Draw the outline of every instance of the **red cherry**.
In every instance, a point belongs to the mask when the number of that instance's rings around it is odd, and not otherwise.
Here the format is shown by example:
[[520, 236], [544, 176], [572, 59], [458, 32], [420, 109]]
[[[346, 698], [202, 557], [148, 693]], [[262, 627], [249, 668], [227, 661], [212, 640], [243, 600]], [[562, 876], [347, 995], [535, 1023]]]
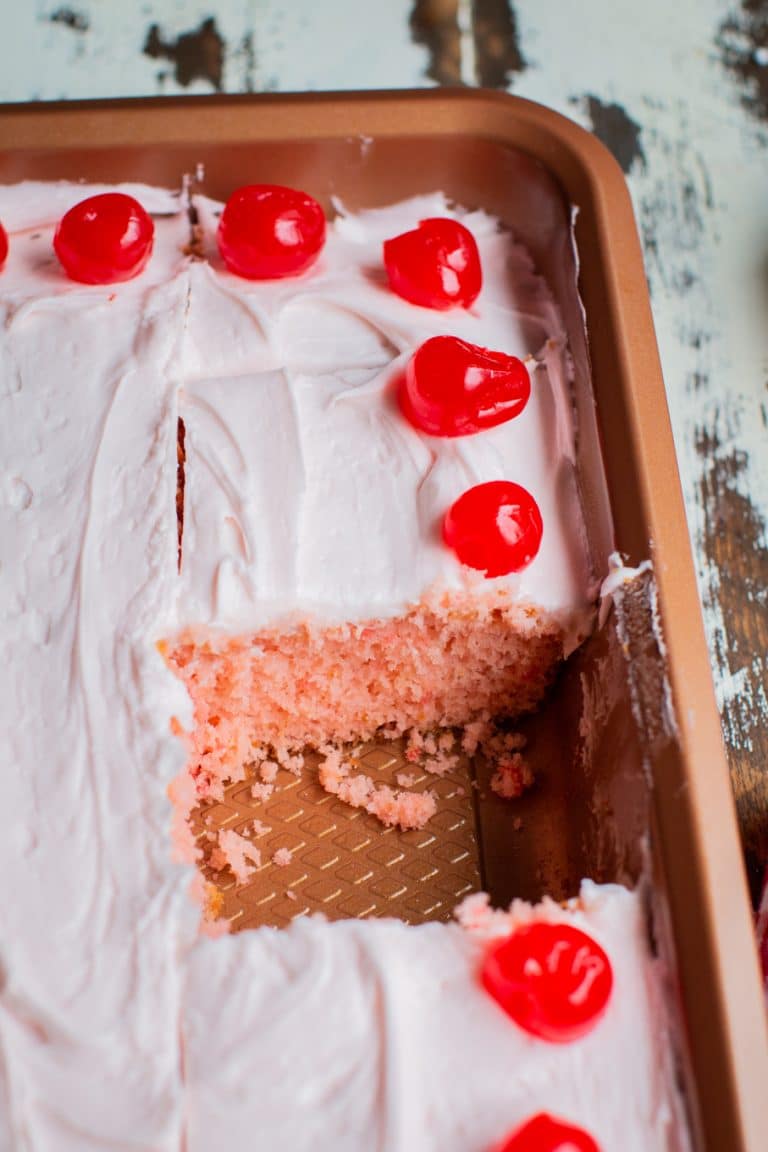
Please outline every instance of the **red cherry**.
[[539, 1038], [558, 1043], [570, 1042], [589, 1032], [602, 1015], [611, 994], [613, 979], [611, 964], [605, 952], [590, 936], [570, 924], [537, 922], [519, 928], [488, 951], [483, 964], [481, 979], [485, 988], [516, 1023]]
[[482, 275], [478, 249], [472, 233], [459, 222], [446, 218], [432, 218], [421, 221], [416, 229], [402, 234], [384, 242], [383, 249], [384, 262], [392, 291], [412, 303], [437, 310], [444, 310], [457, 306], [470, 307], [480, 293], [482, 282]]
[[599, 1147], [594, 1139], [582, 1129], [559, 1120], [546, 1113], [539, 1113], [514, 1132], [500, 1145], [496, 1146], [493, 1152], [600, 1152]]
[[463, 341], [453, 336], [437, 336], [428, 340], [419, 347], [409, 362], [400, 390], [401, 409], [412, 424], [431, 435], [452, 437], [475, 433], [512, 419], [524, 409], [530, 394], [530, 379], [526, 367], [518, 358]]
[[273, 279], [296, 275], [308, 269], [316, 260], [325, 242], [326, 221], [323, 211], [318, 202], [304, 192], [282, 186], [262, 184], [245, 186], [236, 190], [229, 199], [222, 213], [217, 236], [220, 253], [229, 270], [242, 277], [250, 279]]
[[88, 284], [110, 284], [129, 280], [141, 272], [149, 259], [153, 247], [154, 227], [152, 219], [134, 198], [119, 192], [109, 192], [86, 198], [67, 212], [57, 226], [53, 243], [58, 258], [71, 279]]
[[8, 253], [8, 240], [6, 232], [1, 223], [0, 224], [0, 270], [4, 266]]
[[444, 542], [455, 551], [461, 563], [484, 572], [488, 578], [521, 571], [533, 560], [539, 549], [543, 530], [541, 515], [535, 500], [524, 487], [509, 481], [492, 481], [475, 486], [463, 494], [446, 513], [443, 525]]

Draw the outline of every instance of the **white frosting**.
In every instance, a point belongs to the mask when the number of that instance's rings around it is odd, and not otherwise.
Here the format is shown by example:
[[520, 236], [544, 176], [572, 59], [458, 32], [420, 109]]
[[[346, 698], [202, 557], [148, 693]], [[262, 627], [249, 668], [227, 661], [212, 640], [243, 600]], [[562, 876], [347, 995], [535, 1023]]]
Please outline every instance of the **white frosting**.
[[[644, 915], [638, 897], [622, 888], [583, 884], [580, 910], [566, 911], [550, 901], [536, 908], [517, 903], [510, 914], [481, 915], [475, 929], [433, 924], [410, 929], [395, 921], [326, 923], [316, 919], [298, 920], [285, 932], [265, 930], [202, 943], [189, 963], [184, 996], [184, 1055], [188, 1108], [187, 1151], [204, 1152], [216, 1146], [235, 1152], [251, 1150], [257, 1132], [259, 1147], [305, 1152], [328, 1148], [340, 1152], [487, 1152], [533, 1114], [544, 1110], [587, 1129], [605, 1152], [681, 1152], [688, 1148], [678, 1098], [670, 1088], [669, 1045], [660, 1004], [658, 974], [647, 950]], [[477, 978], [485, 940], [533, 917], [574, 923], [594, 936], [610, 954], [615, 988], [603, 1017], [586, 1037], [566, 1045], [537, 1040], [512, 1022], [482, 988]], [[210, 998], [217, 1003], [217, 1028], [211, 1032]]]
[[[8, 264], [0, 276], [0, 751], [4, 783], [0, 841], [0, 1146], [37, 1152], [130, 1148], [145, 1152], [250, 1147], [482, 1149], [531, 1104], [584, 1120], [613, 1147], [671, 1150], [680, 1146], [663, 1134], [671, 1105], [667, 1081], [658, 1075], [663, 1049], [651, 967], [642, 946], [635, 898], [617, 893], [594, 899], [589, 915], [626, 982], [610, 1018], [576, 1054], [532, 1047], [479, 995], [474, 975], [478, 946], [457, 928], [306, 922], [281, 935], [267, 930], [215, 942], [197, 940], [188, 871], [169, 859], [167, 785], [183, 767], [184, 751], [170, 731], [171, 716], [187, 717], [189, 703], [153, 643], [179, 621], [233, 622], [259, 607], [340, 610], [335, 589], [352, 552], [347, 516], [366, 537], [366, 563], [378, 566], [375, 580], [360, 569], [344, 583], [355, 611], [392, 611], [436, 576], [456, 582], [450, 560], [424, 536], [431, 517], [466, 481], [502, 474], [513, 426], [462, 446], [425, 444], [375, 401], [376, 420], [364, 416], [386, 365], [430, 331], [447, 330], [508, 350], [534, 351], [558, 324], [539, 283], [523, 275], [536, 306], [531, 320], [517, 321], [500, 305], [502, 273], [488, 266], [486, 295], [477, 316], [408, 319], [361, 275], [357, 258], [341, 280], [344, 261], [369, 252], [387, 217], [342, 224], [316, 275], [269, 295], [182, 256], [189, 226], [172, 194], [131, 188], [157, 214], [155, 251], [142, 277], [115, 287], [85, 287], [64, 278], [50, 249], [56, 218], [91, 188], [25, 185], [0, 190], [0, 218], [12, 234]], [[572, 499], [566, 386], [554, 351], [547, 374], [538, 368], [524, 444], [542, 441], [552, 467], [529, 463], [516, 475], [542, 503], [550, 559], [528, 588], [556, 612], [582, 610], [580, 533], [558, 531], [557, 491]], [[189, 499], [183, 576], [177, 573], [176, 436], [180, 388], [187, 433]], [[344, 349], [345, 389], [305, 370]], [[310, 350], [310, 316], [327, 315], [334, 346]], [[482, 248], [509, 244], [477, 217]], [[285, 494], [283, 521], [263, 494], [265, 484]], [[349, 443], [323, 441], [334, 412]], [[378, 429], [372, 449], [356, 438], [373, 423]], [[238, 564], [243, 540], [253, 563]]]
[[[168, 730], [169, 715], [185, 707], [184, 695], [148, 641], [158, 622], [171, 614], [175, 577], [176, 400], [168, 372], [185, 306], [185, 261], [180, 252], [189, 229], [172, 196], [163, 200], [178, 211], [158, 228], [154, 256], [143, 278], [113, 289], [78, 286], [65, 279], [51, 250], [51, 221], [37, 232], [11, 233], [8, 264], [0, 277], [0, 452], [4, 498], [0, 503], [0, 661], [4, 670], [0, 718], [0, 761], [3, 765], [3, 819], [0, 855], [4, 896], [0, 903], [0, 963], [5, 974], [0, 1029], [10, 1082], [14, 1123], [32, 1148], [88, 1148], [87, 1136], [101, 1149], [129, 1131], [137, 1148], [173, 1143], [178, 1133], [178, 951], [181, 934], [193, 932], [184, 873], [169, 861], [167, 781], [182, 768], [183, 752]], [[42, 198], [38, 188], [3, 191], [0, 218], [7, 221]], [[57, 211], [72, 193], [53, 196]]]

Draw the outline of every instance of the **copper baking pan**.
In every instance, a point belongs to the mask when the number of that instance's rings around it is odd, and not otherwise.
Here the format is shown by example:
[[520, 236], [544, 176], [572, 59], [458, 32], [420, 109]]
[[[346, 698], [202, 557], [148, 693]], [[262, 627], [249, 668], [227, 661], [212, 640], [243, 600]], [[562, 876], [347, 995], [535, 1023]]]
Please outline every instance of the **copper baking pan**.
[[[707, 1152], [764, 1152], [768, 1145], [768, 1049], [747, 892], [643, 267], [629, 196], [619, 167], [598, 141], [562, 117], [521, 99], [478, 91], [336, 94], [0, 107], [0, 180], [41, 179], [131, 180], [174, 185], [203, 162], [206, 193], [224, 198], [235, 185], [258, 179], [303, 186], [328, 206], [336, 195], [355, 208], [440, 188], [463, 205], [480, 206], [497, 215], [524, 239], [559, 299], [575, 361], [580, 478], [594, 554], [605, 559], [613, 541], [633, 566], [652, 559], [653, 571], [638, 578], [589, 643], [569, 661], [550, 699], [525, 726], [538, 785], [513, 811], [484, 791], [481, 765], [474, 768], [479, 786], [464, 806], [446, 793], [449, 816], [429, 845], [368, 828], [364, 820], [338, 838], [345, 852], [367, 835], [391, 885], [350, 880], [349, 892], [330, 881], [321, 855], [309, 860], [322, 838], [322, 821], [300, 838], [297, 912], [319, 907], [331, 915], [400, 913], [405, 919], [445, 918], [453, 896], [481, 882], [498, 903], [519, 896], [572, 895], [581, 876], [632, 882], [650, 873], [655, 938], [670, 963], [673, 1012], [680, 1007], [682, 1061], [693, 1127]], [[279, 922], [286, 914], [260, 880], [250, 893], [223, 891], [222, 898], [241, 923]], [[202, 813], [200, 828], [246, 817], [247, 799], [234, 794], [221, 809]], [[284, 814], [289, 826], [299, 810], [314, 819], [323, 807], [310, 782]], [[416, 896], [401, 864], [421, 853], [434, 862]], [[575, 205], [578, 267], [572, 249], [571, 210]]]

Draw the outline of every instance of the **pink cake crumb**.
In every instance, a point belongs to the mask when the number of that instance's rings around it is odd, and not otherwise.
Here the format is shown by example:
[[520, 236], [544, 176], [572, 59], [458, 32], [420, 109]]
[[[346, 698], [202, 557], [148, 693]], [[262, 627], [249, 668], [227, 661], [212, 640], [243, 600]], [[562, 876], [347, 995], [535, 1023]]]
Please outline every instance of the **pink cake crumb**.
[[257, 818], [252, 823], [252, 829], [255, 836], [262, 836], [267, 834], [272, 830], [270, 826], [267, 825]]
[[318, 770], [320, 784], [324, 789], [352, 807], [362, 808], [374, 816], [387, 826], [397, 826], [404, 830], [421, 829], [436, 811], [436, 802], [433, 792], [416, 793], [398, 792], [386, 785], [376, 785], [370, 777], [364, 774], [351, 775], [349, 765], [342, 760], [339, 750], [330, 750]]
[[528, 788], [532, 785], [534, 777], [532, 771], [520, 753], [516, 752], [499, 761], [496, 773], [492, 777], [490, 782], [491, 790], [497, 795], [505, 799], [513, 799], [518, 797]]
[[251, 794], [253, 798], [262, 802], [266, 802], [270, 797], [274, 790], [274, 785], [270, 783], [255, 782], [251, 789]]
[[304, 764], [304, 757], [300, 754], [287, 756], [282, 763], [284, 768], [298, 778], [301, 774]]
[[398, 772], [395, 777], [396, 783], [402, 788], [411, 788], [418, 778], [416, 774], [402, 772]]
[[490, 717], [488, 713], [484, 713], [479, 719], [471, 721], [464, 726], [461, 743], [462, 749], [466, 755], [473, 756], [477, 750], [483, 737], [488, 732]]
[[293, 859], [293, 855], [292, 851], [283, 847], [276, 850], [272, 856], [272, 862], [279, 867], [285, 867], [289, 865]]
[[454, 919], [467, 931], [480, 931], [487, 927], [494, 915], [490, 905], [490, 899], [487, 893], [479, 892], [467, 895], [453, 911]]
[[261, 866], [261, 851], [233, 829], [225, 829], [220, 832], [218, 838], [218, 846], [211, 855], [210, 864], [214, 869], [219, 870], [229, 867], [235, 877], [237, 884], [242, 885], [253, 875], [257, 868]]
[[269, 759], [262, 762], [259, 767], [259, 775], [262, 782], [269, 784], [273, 784], [278, 774], [279, 766], [275, 761]]
[[341, 783], [349, 773], [349, 766], [343, 763], [341, 751], [329, 748], [324, 750], [324, 759], [320, 764], [318, 770], [319, 780], [323, 788], [329, 793], [338, 794]]
[[425, 770], [430, 774], [442, 777], [455, 769], [458, 765], [459, 761], [459, 756], [452, 754], [448, 754], [442, 751], [438, 751], [435, 755], [430, 757], [425, 761], [424, 766]]
[[398, 826], [404, 831], [422, 829], [436, 811], [436, 802], [434, 794], [429, 791], [421, 793], [396, 792], [385, 785], [375, 789], [369, 803], [365, 806], [367, 811], [374, 815], [387, 826]]
[[581, 912], [584, 908], [581, 895], [560, 903], [546, 896], [536, 905], [516, 898], [507, 908], [492, 908], [488, 893], [478, 892], [466, 896], [453, 910], [453, 918], [470, 935], [485, 941], [503, 938], [522, 927], [536, 922], [561, 923], [564, 909], [571, 914]]
[[172, 780], [168, 787], [167, 793], [173, 809], [171, 828], [171, 837], [174, 860], [183, 863], [193, 863], [201, 856], [201, 851], [196, 843], [194, 833], [188, 818], [198, 801], [195, 783], [190, 774], [185, 770]]
[[201, 907], [202, 915], [198, 929], [200, 935], [211, 938], [217, 938], [230, 933], [231, 921], [220, 916], [223, 900], [222, 893], [212, 884], [206, 881], [202, 873], [198, 871], [190, 882], [189, 893], [191, 900]]
[[285, 893], [286, 898], [292, 901], [297, 901], [298, 899], [296, 893], [289, 889]]
[[426, 772], [438, 776], [443, 776], [452, 771], [458, 766], [459, 758], [455, 751], [457, 740], [455, 733], [449, 730], [439, 732], [436, 736], [435, 732], [423, 732], [413, 727], [408, 733], [405, 756], [410, 763], [418, 763]]

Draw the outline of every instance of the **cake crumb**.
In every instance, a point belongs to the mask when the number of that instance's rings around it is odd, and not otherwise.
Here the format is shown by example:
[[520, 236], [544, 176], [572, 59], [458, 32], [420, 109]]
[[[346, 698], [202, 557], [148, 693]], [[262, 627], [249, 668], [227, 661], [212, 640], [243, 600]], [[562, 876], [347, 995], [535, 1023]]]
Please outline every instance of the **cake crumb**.
[[361, 808], [377, 818], [386, 826], [396, 826], [404, 830], [414, 830], [422, 828], [436, 811], [435, 795], [430, 791], [419, 793], [399, 792], [386, 785], [376, 785], [370, 777], [364, 774], [350, 775], [350, 765], [345, 763], [339, 750], [330, 748], [318, 769], [319, 782], [324, 789], [352, 807]]
[[285, 893], [286, 898], [290, 900], [295, 902], [298, 898], [295, 892], [289, 889]]
[[274, 864], [279, 867], [285, 867], [289, 865], [293, 858], [293, 854], [291, 850], [281, 847], [274, 852], [271, 859]]
[[430, 791], [420, 793], [396, 792], [385, 785], [375, 789], [365, 808], [387, 826], [399, 826], [403, 831], [422, 829], [436, 811], [436, 802], [434, 794]]
[[443, 776], [458, 767], [459, 757], [454, 751], [457, 741], [455, 733], [450, 729], [441, 730], [437, 735], [432, 732], [423, 732], [413, 727], [408, 731], [405, 752], [405, 759], [410, 763], [419, 763], [423, 770], [434, 775]]
[[255, 872], [257, 868], [261, 866], [261, 851], [236, 831], [229, 829], [225, 829], [218, 834], [218, 845], [211, 854], [210, 863], [211, 867], [218, 871], [228, 867], [234, 875], [238, 885], [244, 884]]
[[224, 899], [224, 895], [215, 885], [208, 883], [205, 887], [205, 914], [208, 919], [217, 919], [222, 910]]
[[167, 794], [173, 807], [171, 827], [171, 838], [174, 859], [184, 863], [195, 863], [201, 857], [201, 851], [197, 844], [190, 818], [198, 799], [194, 780], [187, 771], [183, 771], [168, 784]]
[[465, 725], [462, 736], [461, 743], [462, 749], [466, 755], [473, 756], [478, 749], [484, 736], [487, 734], [490, 722], [490, 717], [486, 714], [481, 718]]
[[492, 777], [490, 783], [491, 790], [497, 795], [505, 799], [513, 799], [518, 797], [533, 784], [534, 776], [529, 766], [520, 753], [516, 752], [499, 761], [496, 771]]
[[483, 891], [467, 895], [453, 911], [454, 918], [464, 930], [476, 930], [484, 928], [492, 915], [489, 895]]
[[259, 775], [262, 782], [269, 784], [273, 784], [278, 774], [279, 766], [275, 761], [267, 759], [262, 762], [259, 767]]
[[270, 783], [256, 782], [251, 789], [251, 794], [254, 799], [265, 803], [270, 797], [274, 790], [274, 785]]
[[410, 773], [400, 772], [396, 774], [395, 779], [399, 787], [404, 788], [410, 788], [415, 784], [418, 778], [416, 774]]
[[262, 822], [260, 819], [254, 819], [252, 823], [253, 834], [257, 836], [262, 836], [267, 834], [272, 831], [271, 827]]

